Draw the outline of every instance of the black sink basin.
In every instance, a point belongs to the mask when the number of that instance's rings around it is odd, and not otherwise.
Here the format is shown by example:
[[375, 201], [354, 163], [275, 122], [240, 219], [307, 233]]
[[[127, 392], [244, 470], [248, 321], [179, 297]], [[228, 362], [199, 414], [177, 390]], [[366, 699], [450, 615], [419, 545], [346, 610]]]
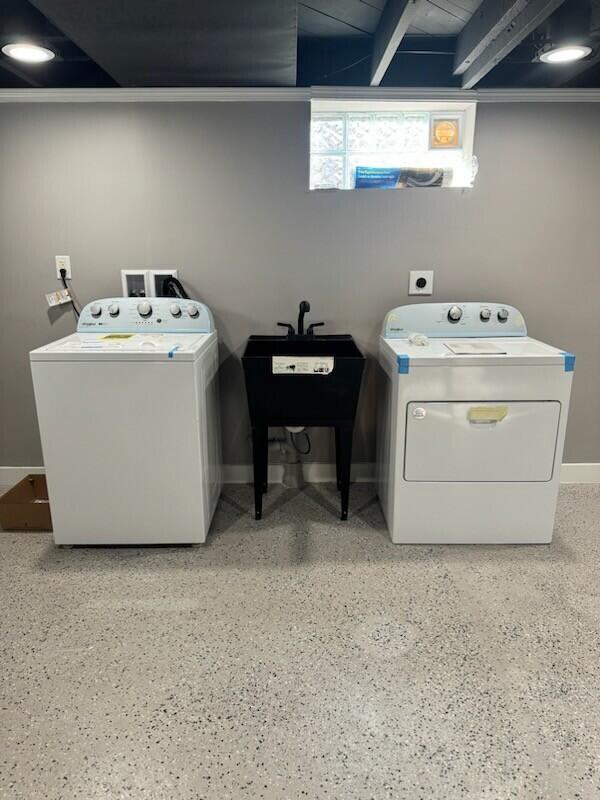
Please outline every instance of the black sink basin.
[[[256, 518], [260, 519], [262, 511], [262, 493], [266, 490], [268, 426], [334, 427], [336, 434], [336, 459], [338, 487], [341, 491], [342, 519], [347, 519], [352, 439], [352, 435], [365, 359], [351, 335], [285, 336], [250, 336], [242, 357], [253, 436]], [[279, 357], [289, 357], [290, 363], [278, 361]]]
[[243, 358], [302, 355], [311, 356], [323, 356], [363, 358], [351, 335], [326, 335], [306, 337], [262, 336], [253, 335], [249, 337]]

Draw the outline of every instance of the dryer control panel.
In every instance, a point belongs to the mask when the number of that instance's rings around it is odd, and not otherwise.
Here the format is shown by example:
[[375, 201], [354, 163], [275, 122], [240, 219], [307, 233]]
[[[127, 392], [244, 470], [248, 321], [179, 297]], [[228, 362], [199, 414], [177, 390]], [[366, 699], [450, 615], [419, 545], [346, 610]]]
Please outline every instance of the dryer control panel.
[[408, 338], [411, 333], [421, 333], [431, 338], [462, 337], [476, 338], [491, 337], [523, 337], [528, 335], [523, 315], [515, 308], [505, 304], [486, 302], [457, 302], [453, 303], [428, 303], [400, 306], [390, 311], [386, 316], [381, 336], [390, 339]]
[[208, 307], [197, 301], [187, 299], [158, 297], [140, 298], [129, 298], [119, 297], [96, 300], [88, 304], [82, 309], [77, 328], [77, 332], [133, 333], [212, 333], [215, 329], [213, 317]]

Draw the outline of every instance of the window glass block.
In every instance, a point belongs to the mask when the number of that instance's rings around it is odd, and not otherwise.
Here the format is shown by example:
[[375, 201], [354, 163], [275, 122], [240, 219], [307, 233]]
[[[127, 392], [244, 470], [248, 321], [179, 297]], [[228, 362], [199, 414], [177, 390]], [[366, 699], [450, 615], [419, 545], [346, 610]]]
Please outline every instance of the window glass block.
[[403, 114], [403, 122], [402, 133], [398, 143], [398, 151], [419, 152], [427, 151], [429, 144], [429, 114], [424, 113], [422, 114]]
[[374, 136], [373, 115], [369, 114], [347, 114], [347, 147], [348, 151], [353, 152], [359, 151], [364, 152], [371, 151], [374, 147]]
[[372, 128], [372, 149], [377, 152], [399, 152], [403, 145], [404, 115], [400, 114], [390, 115], [379, 114], [374, 116], [371, 122]]
[[311, 158], [311, 170], [310, 183], [311, 189], [336, 188], [343, 188], [343, 156], [325, 156], [313, 155]]
[[344, 133], [345, 121], [343, 115], [334, 116], [326, 115], [315, 115], [311, 122], [311, 152], [324, 153], [335, 151], [342, 151], [344, 147]]

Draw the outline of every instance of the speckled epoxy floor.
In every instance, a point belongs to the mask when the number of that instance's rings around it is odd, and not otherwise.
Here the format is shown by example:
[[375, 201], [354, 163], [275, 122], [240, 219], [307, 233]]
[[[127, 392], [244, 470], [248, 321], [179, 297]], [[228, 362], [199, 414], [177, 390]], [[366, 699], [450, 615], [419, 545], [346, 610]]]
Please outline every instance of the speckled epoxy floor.
[[264, 521], [252, 520], [250, 487], [228, 487], [219, 507], [208, 546], [193, 548], [56, 549], [47, 534], [0, 534], [2, 646], [0, 796], [11, 800], [125, 798], [183, 800], [265, 798], [453, 800], [457, 798], [598, 800], [600, 788], [600, 486], [563, 486], [552, 546], [497, 547], [391, 546], [371, 485], [353, 486], [350, 522], [339, 523], [333, 487], [309, 486], [302, 495], [276, 486], [268, 494]]

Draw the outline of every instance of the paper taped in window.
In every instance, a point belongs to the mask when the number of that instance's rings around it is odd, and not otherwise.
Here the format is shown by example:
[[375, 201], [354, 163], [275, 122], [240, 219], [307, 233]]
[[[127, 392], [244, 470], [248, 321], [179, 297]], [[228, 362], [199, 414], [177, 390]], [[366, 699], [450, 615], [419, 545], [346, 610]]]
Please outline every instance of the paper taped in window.
[[388, 189], [411, 188], [432, 188], [449, 186], [452, 182], [453, 173], [452, 169], [430, 168], [392, 168], [357, 166], [355, 174], [355, 189]]

